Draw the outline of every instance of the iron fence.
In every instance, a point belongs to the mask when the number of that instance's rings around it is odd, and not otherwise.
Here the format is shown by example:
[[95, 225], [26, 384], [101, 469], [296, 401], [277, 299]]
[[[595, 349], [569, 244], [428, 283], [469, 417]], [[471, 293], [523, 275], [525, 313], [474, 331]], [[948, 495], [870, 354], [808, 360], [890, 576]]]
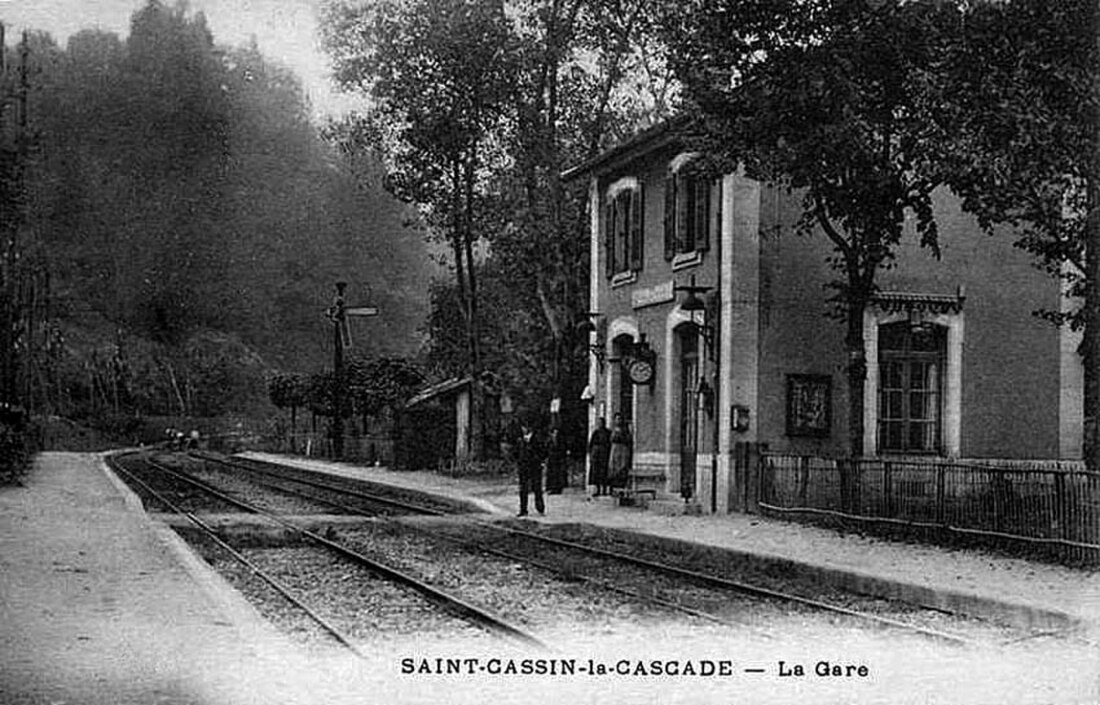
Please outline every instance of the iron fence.
[[800, 513], [828, 515], [843, 519], [899, 525], [949, 534], [1010, 541], [1046, 548], [1064, 558], [1093, 561], [1100, 559], [1100, 474], [1039, 463], [985, 464], [941, 460], [843, 459], [767, 454], [761, 456], [759, 505], [764, 510], [783, 514]]

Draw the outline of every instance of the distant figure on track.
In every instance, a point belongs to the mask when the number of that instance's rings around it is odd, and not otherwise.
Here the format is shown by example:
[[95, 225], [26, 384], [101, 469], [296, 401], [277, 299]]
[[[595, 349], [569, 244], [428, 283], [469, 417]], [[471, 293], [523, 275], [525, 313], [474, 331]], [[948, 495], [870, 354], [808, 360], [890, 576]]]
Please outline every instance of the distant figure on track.
[[540, 514], [544, 514], [545, 507], [542, 489], [542, 467], [545, 460], [545, 451], [542, 441], [531, 422], [527, 421], [521, 425], [520, 434], [515, 446], [519, 475], [520, 509], [518, 516], [528, 516], [528, 493], [534, 493], [535, 508]]
[[600, 417], [597, 421], [597, 428], [592, 432], [588, 445], [590, 457], [590, 474], [589, 483], [595, 486], [595, 496], [601, 496], [609, 494], [608, 479], [608, 467], [611, 448], [611, 435], [604, 418]]

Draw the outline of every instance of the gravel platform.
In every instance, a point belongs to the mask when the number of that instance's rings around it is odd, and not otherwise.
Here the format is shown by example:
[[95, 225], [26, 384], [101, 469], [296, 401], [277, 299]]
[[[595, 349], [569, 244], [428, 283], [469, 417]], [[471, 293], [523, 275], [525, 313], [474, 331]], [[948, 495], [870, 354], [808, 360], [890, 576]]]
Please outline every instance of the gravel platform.
[[[306, 704], [427, 703], [694, 703], [892, 703], [971, 705], [1010, 703], [1091, 703], [1099, 701], [1097, 649], [1042, 638], [1007, 649], [969, 651], [923, 642], [823, 629], [818, 636], [773, 640], [674, 623], [648, 623], [610, 635], [568, 628], [586, 618], [582, 613], [560, 619], [562, 638], [550, 653], [533, 652], [478, 640], [408, 633], [370, 647], [368, 661], [293, 646], [270, 628], [181, 543], [166, 527], [151, 520], [109, 477], [95, 455], [52, 453], [43, 455], [25, 487], [0, 488], [0, 703], [45, 705], [300, 703]], [[698, 525], [728, 539], [763, 534], [760, 546], [782, 549], [785, 542], [811, 556], [816, 531], [700, 517], [662, 517], [565, 495], [550, 498], [546, 523], [586, 521], [585, 515], [607, 516], [607, 523], [677, 534]], [[441, 478], [454, 491], [495, 506], [500, 517], [515, 507], [514, 486], [466, 486]], [[866, 665], [867, 676], [814, 675], [823, 663]], [[564, 664], [606, 666], [608, 673], [562, 675], [558, 668]], [[849, 542], [850, 562], [868, 563], [875, 555]], [[936, 581], [951, 578], [933, 561], [924, 567]], [[1029, 579], [1060, 594], [1039, 568]], [[836, 550], [824, 540], [817, 551], [819, 560], [830, 560]], [[1075, 575], [1079, 595], [1088, 594], [1090, 576]], [[653, 662], [663, 663], [680, 675], [654, 675]], [[730, 668], [729, 675], [699, 675], [712, 667]], [[974, 556], [955, 556], [960, 567], [976, 561]], [[1008, 582], [988, 592], [1012, 589]], [[711, 538], [699, 528], [698, 540]]]

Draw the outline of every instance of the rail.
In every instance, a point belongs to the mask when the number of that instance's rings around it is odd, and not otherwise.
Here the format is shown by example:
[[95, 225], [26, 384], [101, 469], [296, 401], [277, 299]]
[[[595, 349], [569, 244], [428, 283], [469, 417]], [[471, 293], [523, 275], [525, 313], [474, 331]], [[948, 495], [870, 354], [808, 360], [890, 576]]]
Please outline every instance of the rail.
[[265, 571], [227, 543], [217, 531], [194, 514], [183, 509], [128, 470], [118, 461], [120, 457], [136, 454], [132, 452], [108, 456], [107, 462], [114, 471], [123, 475], [173, 512], [186, 518], [208, 538], [233, 558], [246, 567], [251, 573], [265, 582], [337, 640], [344, 647], [360, 658], [366, 659], [367, 655], [345, 634], [338, 628], [319, 614], [291, 589]]
[[[529, 532], [473, 517], [465, 517], [468, 521], [491, 529], [558, 547], [578, 551], [644, 568], [700, 584], [761, 598], [801, 605], [812, 609], [846, 616], [870, 623], [919, 634], [939, 640], [962, 645], [972, 645], [971, 640], [957, 635], [908, 623], [903, 621], [866, 613], [814, 599], [704, 573], [639, 557]], [[307, 484], [375, 500], [375, 495], [312, 480], [296, 480]], [[248, 466], [235, 461], [217, 461], [253, 469], [261, 465], [274, 465], [268, 462], [248, 459]], [[447, 513], [436, 509], [420, 507], [420, 512], [441, 516]], [[399, 502], [394, 503], [409, 509], [417, 509], [416, 505]], [[265, 469], [260, 472], [275, 472]]]
[[534, 637], [494, 615], [457, 597], [438, 589], [399, 570], [368, 557], [322, 535], [299, 526], [275, 514], [235, 498], [201, 481], [147, 458], [150, 465], [209, 494], [249, 512], [265, 517], [297, 533], [343, 557], [367, 568], [395, 582], [408, 586], [462, 617], [480, 625], [492, 632], [526, 645], [546, 649], [546, 645]]

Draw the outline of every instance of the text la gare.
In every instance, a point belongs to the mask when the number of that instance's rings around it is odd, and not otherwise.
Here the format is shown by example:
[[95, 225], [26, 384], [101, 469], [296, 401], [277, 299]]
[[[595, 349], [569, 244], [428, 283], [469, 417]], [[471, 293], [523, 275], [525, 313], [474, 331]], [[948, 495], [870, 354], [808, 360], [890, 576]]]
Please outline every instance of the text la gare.
[[[823, 660], [815, 663], [811, 672], [818, 677], [865, 678], [871, 674], [866, 664], [842, 664]], [[778, 677], [803, 677], [808, 674], [803, 664], [786, 662], [781, 660], [778, 664]]]

